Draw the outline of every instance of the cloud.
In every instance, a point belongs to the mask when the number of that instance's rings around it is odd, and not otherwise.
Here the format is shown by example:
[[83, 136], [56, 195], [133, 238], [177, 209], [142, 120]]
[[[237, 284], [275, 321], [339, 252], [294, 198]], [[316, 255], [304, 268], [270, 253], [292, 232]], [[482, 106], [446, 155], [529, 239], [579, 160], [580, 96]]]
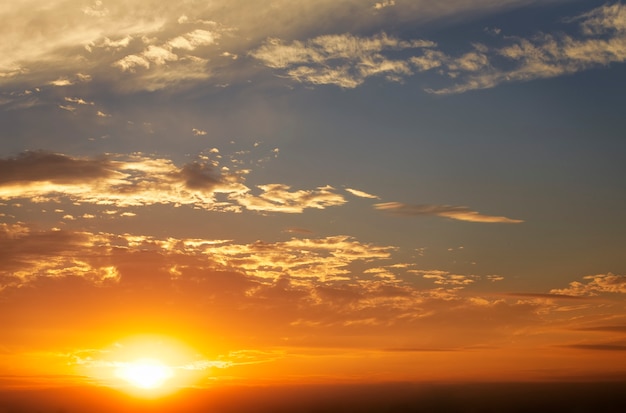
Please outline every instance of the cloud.
[[577, 328], [577, 330], [584, 331], [610, 332], [625, 333], [626, 333], [626, 325], [605, 325], [601, 326], [587, 327], [581, 328]]
[[219, 32], [202, 29], [197, 29], [190, 32], [172, 39], [167, 42], [167, 45], [174, 49], [182, 49], [191, 51], [199, 47], [215, 44], [221, 36]]
[[488, 48], [484, 46], [478, 51], [469, 53], [460, 57], [451, 57], [444, 54], [433, 56], [427, 69], [438, 67], [444, 75], [460, 80], [454, 86], [427, 90], [432, 93], [441, 94], [463, 93], [470, 90], [491, 88], [505, 82], [526, 81], [542, 78], [548, 78], [575, 73], [595, 67], [606, 66], [613, 62], [626, 62], [626, 5], [619, 2], [612, 4], [606, 4], [574, 18], [566, 19], [568, 23], [579, 22], [580, 35], [540, 33], [530, 38], [514, 37], [506, 38], [511, 43], [502, 47]]
[[71, 81], [65, 78], [59, 78], [59, 79], [52, 81], [49, 82], [50, 85], [59, 87], [72, 85], [75, 84]]
[[[435, 284], [435, 288], [420, 288], [391, 273], [405, 269], [383, 265], [397, 249], [389, 246], [367, 244], [345, 235], [314, 238], [292, 238], [284, 241], [243, 243], [216, 239], [161, 238], [143, 235], [43, 230], [18, 224], [4, 229], [0, 237], [5, 256], [0, 261], [0, 322], [32, 329], [63, 323], [65, 330], [83, 334], [85, 325], [98, 320], [98, 327], [118, 326], [122, 314], [127, 323], [139, 322], [147, 328], [145, 314], [159, 314], [157, 329], [180, 328], [181, 324], [209, 330], [218, 335], [244, 338], [250, 336], [257, 345], [260, 336], [269, 344], [284, 346], [286, 336], [292, 346], [354, 346], [354, 337], [363, 337], [365, 347], [393, 347], [398, 333], [409, 347], [453, 347], [488, 343], [513, 334], [515, 330], [538, 320], [541, 303], [495, 300], [483, 296], [460, 295], [457, 283], [465, 283], [461, 278], [433, 270], [427, 273], [440, 275], [453, 284]], [[421, 333], [428, 328], [428, 338]], [[460, 330], [474, 333], [460, 335]]]
[[[370, 76], [383, 75], [388, 81], [400, 81], [417, 73], [435, 70], [448, 81], [456, 82], [452, 86], [425, 89], [430, 93], [444, 95], [494, 87], [505, 82], [524, 81], [565, 75], [616, 62], [626, 62], [626, 6], [618, 2], [601, 6], [579, 16], [563, 20], [567, 23], [578, 22], [580, 34], [540, 33], [528, 38], [510, 36], [504, 39], [507, 44], [497, 47], [471, 42], [471, 50], [456, 56], [439, 49], [436, 43], [428, 40], [403, 40], [388, 36], [383, 32], [370, 37], [360, 37], [348, 34], [319, 36], [303, 41], [286, 42], [275, 38], [268, 39], [263, 46], [251, 52], [252, 56], [271, 68], [276, 69], [292, 80], [313, 85], [332, 84], [345, 88], [359, 87]], [[376, 10], [391, 6], [393, 2], [382, 2], [375, 5]], [[404, 51], [403, 56], [392, 58], [388, 55], [393, 51]]]
[[202, 136], [207, 135], [207, 133], [206, 131], [201, 129], [193, 128], [192, 131], [193, 135], [196, 136]]
[[0, 159], [0, 185], [35, 182], [47, 182], [61, 184], [88, 182], [100, 179], [110, 178], [116, 175], [113, 169], [113, 164], [105, 158], [89, 159], [73, 158], [65, 155], [39, 151], [29, 151], [12, 158]]
[[379, 197], [362, 191], [350, 188], [345, 188], [345, 190], [355, 196], [363, 198], [375, 199], [379, 199]]
[[222, 34], [218, 32], [201, 29], [197, 29], [171, 39], [161, 44], [148, 44], [146, 48], [139, 53], [127, 55], [111, 64], [124, 72], [128, 72], [139, 76], [140, 87], [150, 90], [156, 90], [170, 85], [189, 80], [200, 80], [210, 78], [210, 72], [206, 67], [207, 59], [191, 53], [197, 48], [215, 44]]
[[[207, 210], [239, 212], [242, 207], [252, 211], [268, 212], [301, 213], [307, 208], [320, 209], [345, 204], [345, 199], [333, 187], [325, 186], [310, 190], [293, 190], [285, 184], [273, 184], [257, 185], [258, 194], [245, 185], [245, 175], [250, 171], [231, 168], [221, 169], [216, 155], [213, 159], [203, 155], [196, 160], [179, 167], [169, 160], [136, 154], [131, 156], [113, 155], [97, 158], [77, 158], [66, 155], [40, 151], [36, 152], [26, 152], [16, 157], [0, 159], [0, 199], [30, 198], [33, 202], [40, 202], [63, 196], [75, 202], [105, 206], [114, 205], [118, 207], [143, 206], [156, 204], [187, 205]], [[218, 202], [216, 198], [219, 193], [225, 195], [226, 199]]]
[[313, 190], [302, 190], [292, 191], [288, 185], [280, 184], [257, 185], [262, 192], [259, 196], [248, 194], [236, 196], [238, 202], [249, 210], [281, 212], [290, 213], [301, 213], [305, 208], [324, 209], [331, 206], [339, 206], [346, 202], [343, 196], [336, 193], [334, 188], [330, 186], [319, 187]]
[[183, 166], [180, 171], [180, 176], [184, 182], [185, 186], [190, 189], [205, 190], [210, 190], [220, 184], [220, 177], [214, 172], [214, 168], [211, 164], [196, 162], [192, 162]]
[[359, 86], [369, 77], [377, 75], [385, 75], [388, 80], [398, 80], [413, 73], [406, 61], [386, 57], [385, 52], [436, 46], [433, 42], [422, 40], [401, 40], [382, 32], [370, 37], [360, 37], [349, 34], [325, 35], [310, 39], [305, 42], [297, 41], [286, 43], [279, 39], [269, 39], [259, 48], [251, 52], [251, 56], [263, 62], [266, 66], [284, 71], [287, 77], [302, 83], [319, 84], [332, 84], [345, 88], [353, 88]]
[[373, 7], [374, 9], [378, 10], [389, 7], [393, 7], [396, 4], [394, 0], [383, 0], [383, 1], [375, 3]]
[[[184, 276], [193, 277], [193, 267], [202, 272], [208, 270], [222, 272], [234, 271], [250, 280], [249, 286], [283, 284], [286, 279], [300, 280], [293, 285], [309, 282], [329, 283], [347, 279], [348, 266], [358, 261], [369, 262], [388, 259], [395, 248], [362, 243], [348, 236], [338, 236], [309, 239], [292, 238], [286, 241], [272, 243], [258, 242], [247, 244], [238, 244], [228, 240], [194, 239], [162, 239], [141, 235], [96, 233], [53, 230], [35, 230], [23, 224], [1, 224], [0, 229], [0, 243], [2, 247], [0, 273], [4, 281], [0, 288], [21, 286], [36, 283], [38, 279], [80, 277], [99, 285], [106, 281], [128, 285], [136, 281], [143, 282], [144, 273], [156, 283]], [[269, 290], [255, 290], [259, 295], [267, 294]], [[135, 256], [130, 267], [128, 259]]]
[[579, 296], [553, 293], [508, 293], [507, 295], [515, 297], [537, 298], [542, 299], [553, 299], [578, 300], [584, 298]]
[[414, 216], [427, 215], [438, 216], [458, 220], [471, 222], [492, 223], [520, 223], [525, 222], [522, 220], [509, 218], [501, 216], [493, 216], [481, 214], [466, 207], [460, 206], [438, 205], [411, 205], [398, 202], [388, 202], [373, 205], [376, 209], [396, 215], [407, 216]]
[[474, 283], [476, 277], [472, 275], [453, 274], [446, 271], [436, 270], [409, 270], [408, 272], [420, 275], [426, 279], [433, 280], [434, 283], [438, 285], [463, 287], [468, 285]]
[[[440, 269], [414, 270], [414, 264], [390, 264], [398, 250], [392, 246], [368, 244], [348, 236], [291, 238], [283, 241], [241, 243], [223, 239], [160, 237], [145, 235], [47, 229], [37, 229], [21, 224], [2, 224], [0, 233], [0, 323], [32, 330], [62, 322], [66, 330], [83, 334], [85, 326], [98, 319], [98, 328], [117, 326], [122, 315], [129, 324], [146, 322], [145, 314], [159, 314], [157, 324], [144, 326], [164, 331], [181, 328], [206, 329], [219, 336], [237, 338], [235, 349], [252, 343], [256, 345], [353, 348], [355, 338], [366, 348], [396, 348], [400, 334], [403, 348], [424, 349], [445, 349], [498, 344], [550, 332], [552, 343], [571, 344], [571, 333], [584, 338], [590, 334], [624, 332], [622, 327], [574, 330], [570, 313], [565, 313], [548, 298], [562, 298], [551, 294], [530, 294], [528, 300], [518, 298], [526, 296], [480, 293], [470, 286], [491, 282], [489, 278], [452, 272]], [[249, 356], [231, 355], [207, 360], [247, 362]], [[561, 341], [554, 339], [553, 332], [570, 331]], [[416, 275], [430, 282], [416, 282]]]
[[[0, 34], [5, 40], [0, 48], [0, 83], [17, 83], [44, 84], [67, 87], [77, 83], [73, 78], [77, 73], [83, 73], [109, 85], [118, 91], [155, 90], [179, 84], [183, 82], [207, 80], [212, 72], [206, 67], [210, 55], [218, 55], [219, 50], [210, 50], [227, 29], [214, 22], [199, 18], [190, 18], [185, 24], [172, 24], [176, 17], [189, 10], [191, 15], [206, 14], [206, 7], [196, 7], [191, 4], [164, 5], [155, 0], [142, 0], [134, 3], [132, 7], [122, 0], [110, 0], [103, 4], [82, 7], [59, 0], [44, 1], [35, 0], [0, 10], [0, 19], [12, 22], [0, 29]], [[23, 28], [32, 27], [32, 10], [37, 12], [37, 32]], [[119, 68], [119, 72], [110, 70], [111, 66]]]
[[100, 251], [96, 246], [102, 238], [94, 234], [58, 230], [40, 231], [34, 231], [23, 224], [0, 224], [0, 243], [2, 247], [0, 254], [0, 275], [3, 279], [0, 283], [0, 290], [12, 286], [20, 286], [36, 280], [38, 276], [44, 275], [48, 277], [56, 278], [69, 276], [82, 277], [98, 285], [109, 280], [116, 280], [119, 276], [115, 267], [97, 260], [87, 258], [97, 256]]
[[588, 282], [581, 282], [577, 281], [571, 282], [567, 288], [561, 289], [555, 289], [551, 290], [551, 293], [556, 294], [561, 294], [575, 296], [595, 296], [604, 293], [626, 293], [626, 276], [622, 275], [615, 275], [611, 273], [606, 274], [590, 275], [582, 278]]
[[577, 349], [599, 351], [626, 351], [626, 344], [601, 343], [596, 344], [575, 344], [562, 347], [572, 348]]
[[297, 227], [289, 227], [283, 230], [283, 232], [289, 233], [308, 234], [312, 234], [314, 232], [310, 230], [305, 228]]
[[65, 97], [65, 101], [73, 103], [80, 105], [89, 105], [93, 106], [94, 104], [94, 102], [89, 102], [84, 100], [80, 98]]
[[[163, 21], [155, 16], [137, 15], [119, 1], [108, 2], [106, 7], [96, 5], [92, 6], [82, 7], [59, 0], [37, 1], [23, 2], [1, 10], [0, 15], [3, 21], [11, 22], [0, 29], [0, 33], [5, 41], [0, 48], [0, 73], [12, 68], [19, 71], [20, 77], [33, 78], [58, 77], [94, 68], [94, 63], [80, 58], [85, 46], [109, 38], [123, 38], [131, 34], [140, 36], [152, 32], [162, 26]], [[33, 12], [37, 15], [37, 31], [31, 31]]]
[[[424, 0], [397, 3], [389, 0], [367, 3], [351, 0], [339, 2], [324, 0], [312, 7], [309, 1], [297, 2], [278, 1], [270, 4], [241, 0], [218, 5], [208, 4], [199, 6], [192, 2], [164, 5], [157, 0], [141, 0], [130, 6], [124, 0], [112, 0], [72, 6], [61, 0], [35, 0], [0, 9], [0, 19], [11, 23], [0, 28], [0, 36], [5, 40], [0, 47], [0, 84], [31, 88], [43, 85], [68, 88], [78, 83], [96, 80], [95, 85], [108, 84], [117, 92], [154, 91], [167, 88], [179, 88], [210, 81], [217, 85], [233, 84], [249, 80], [258, 70], [250, 59], [229, 57], [249, 56], [290, 80], [311, 85], [335, 85], [346, 89], [358, 87], [371, 77], [379, 76], [396, 83], [427, 70], [444, 77], [443, 86], [427, 88], [428, 92], [438, 94], [462, 93], [470, 90], [493, 87], [504, 82], [521, 81], [562, 75], [625, 60], [624, 5], [619, 2], [605, 5], [563, 21], [567, 24], [577, 24], [579, 32], [574, 34], [540, 33], [528, 38], [510, 36], [502, 39], [495, 30], [493, 38], [503, 40], [504, 46], [488, 46], [470, 41], [470, 50], [456, 55], [440, 48], [432, 40], [409, 40], [385, 34], [382, 19], [393, 18], [397, 24], [418, 24], [446, 17], [490, 13], [534, 3], [530, 0], [477, 1], [449, 0], [445, 5]], [[36, 33], [31, 32], [33, 10], [37, 11], [39, 25]], [[279, 23], [270, 27], [257, 22], [271, 19]], [[345, 29], [347, 22], [352, 33], [337, 32]], [[367, 36], [357, 33], [378, 33]]]

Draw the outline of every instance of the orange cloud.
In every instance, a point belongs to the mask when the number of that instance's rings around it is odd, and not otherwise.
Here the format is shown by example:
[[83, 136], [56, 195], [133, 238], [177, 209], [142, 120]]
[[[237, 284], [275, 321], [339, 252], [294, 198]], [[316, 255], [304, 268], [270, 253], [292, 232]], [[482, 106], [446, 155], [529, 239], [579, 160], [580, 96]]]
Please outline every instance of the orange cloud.
[[585, 283], [576, 281], [570, 283], [568, 288], [560, 289], [555, 289], [551, 290], [551, 293], [575, 296], [595, 296], [602, 293], [626, 293], [626, 276], [622, 275], [617, 275], [610, 273], [605, 274], [591, 275], [582, 278], [589, 281]]
[[373, 206], [378, 210], [398, 215], [405, 216], [414, 216], [427, 215], [438, 216], [462, 221], [488, 223], [520, 223], [525, 222], [522, 220], [509, 218], [502, 216], [497, 216], [485, 215], [463, 206], [437, 205], [411, 205], [398, 202], [389, 202], [376, 204]]
[[[139, 235], [42, 230], [35, 231], [23, 225], [4, 226], [0, 238], [5, 256], [0, 267], [1, 294], [0, 321], [6, 326], [26, 326], [61, 325], [78, 333], [87, 324], [95, 323], [103, 331], [132, 329], [137, 327], [171, 331], [190, 328], [208, 329], [225, 336], [245, 347], [261, 343], [272, 346], [282, 345], [282, 337], [289, 337], [290, 345], [353, 347], [357, 336], [363, 346], [373, 348], [391, 347], [400, 335], [409, 347], [455, 348], [498, 343], [526, 329], [540, 326], [546, 317], [559, 318], [555, 305], [545, 300], [502, 299], [469, 291], [469, 285], [492, 281], [438, 270], [424, 271], [424, 275], [435, 282], [435, 287], [420, 288], [404, 275], [416, 272], [405, 266], [384, 266], [395, 250], [391, 247], [366, 244], [345, 236], [314, 238], [293, 238], [283, 242], [239, 244], [226, 240], [161, 238]], [[11, 327], [13, 336], [22, 330]]]
[[[0, 199], [30, 198], [36, 202], [56, 197], [65, 197], [75, 202], [123, 207], [159, 204], [188, 205], [207, 210], [230, 211], [237, 212], [244, 208], [255, 211], [299, 213], [308, 208], [321, 209], [344, 204], [345, 200], [333, 187], [325, 186], [310, 190], [292, 190], [289, 186], [281, 184], [257, 185], [261, 192], [255, 195], [245, 184], [245, 175], [250, 171], [219, 168], [219, 155], [212, 159], [201, 155], [198, 160], [179, 167], [167, 159], [150, 157], [139, 154], [129, 156], [111, 155], [95, 158], [76, 158], [65, 155], [39, 151], [41, 152], [26, 152], [16, 157], [0, 159]], [[216, 194], [226, 194], [226, 200], [216, 201]]]

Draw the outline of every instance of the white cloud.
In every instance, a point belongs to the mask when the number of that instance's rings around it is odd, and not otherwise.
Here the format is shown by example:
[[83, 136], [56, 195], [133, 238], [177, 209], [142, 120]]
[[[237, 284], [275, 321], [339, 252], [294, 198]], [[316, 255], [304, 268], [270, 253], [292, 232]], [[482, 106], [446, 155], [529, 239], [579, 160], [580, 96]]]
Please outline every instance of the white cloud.
[[[509, 44], [499, 47], [491, 47], [476, 43], [471, 44], [472, 50], [457, 56], [450, 55], [439, 49], [434, 42], [423, 40], [407, 41], [388, 36], [384, 33], [369, 37], [359, 37], [348, 34], [318, 36], [305, 41], [286, 42], [275, 38], [268, 39], [262, 46], [251, 52], [251, 56], [261, 61], [268, 67], [279, 70], [289, 78], [298, 82], [316, 85], [332, 84], [345, 88], [356, 88], [371, 76], [382, 75], [389, 81], [401, 81], [417, 72], [434, 70], [456, 84], [436, 89], [426, 89], [429, 93], [440, 94], [462, 93], [477, 89], [492, 88], [504, 82], [521, 81], [559, 76], [613, 63], [626, 61], [626, 6], [620, 3], [600, 7], [565, 22], [578, 22], [581, 34], [575, 35], [540, 33], [529, 38], [509, 36], [504, 40]], [[391, 58], [389, 52], [395, 50], [405, 50], [404, 57]], [[375, 4], [378, 9], [392, 5], [385, 1]]]
[[113, 65], [118, 67], [124, 71], [133, 71], [137, 67], [142, 67], [146, 69], [150, 68], [150, 63], [146, 58], [136, 55], [129, 55], [113, 63]]
[[378, 10], [389, 7], [395, 6], [395, 4], [396, 4], [394, 0], [383, 0], [383, 1], [375, 3], [373, 7], [374, 7], [374, 9]]
[[[612, 5], [605, 5], [566, 21], [579, 23], [582, 35], [554, 34], [541, 33], [530, 38], [512, 37], [508, 38], [511, 44], [497, 48], [479, 50], [456, 58], [444, 55], [433, 56], [432, 67], [442, 67], [443, 74], [460, 79], [454, 86], [438, 89], [428, 89], [430, 93], [441, 94], [463, 93], [470, 90], [490, 88], [504, 82], [525, 81], [541, 78], [547, 78], [574, 73], [600, 66], [605, 66], [611, 63], [626, 61], [626, 5], [616, 3]], [[506, 64], [498, 63], [502, 58], [507, 60]], [[427, 66], [427, 62], [423, 62], [423, 67]]]
[[65, 78], [59, 78], [59, 79], [52, 81], [49, 82], [50, 85], [59, 87], [72, 85], [74, 83], [73, 82]]
[[292, 191], [289, 186], [281, 184], [258, 185], [262, 192], [259, 196], [255, 196], [247, 192], [244, 194], [237, 194], [232, 197], [249, 210], [268, 211], [290, 213], [301, 213], [305, 208], [324, 209], [331, 206], [339, 206], [346, 202], [343, 196], [336, 193], [334, 188], [330, 186], [320, 187], [313, 190], [302, 190]]
[[80, 98], [65, 97], [64, 99], [65, 101], [81, 105], [89, 105], [93, 106], [94, 104], [94, 102], [86, 101]]
[[166, 48], [152, 45], [150, 45], [142, 54], [142, 56], [157, 65], [162, 65], [170, 61], [174, 61], [178, 60], [178, 56]]
[[[210, 31], [202, 29], [197, 29], [159, 44], [149, 44], [142, 52], [127, 55], [111, 64], [123, 71], [137, 76], [135, 82], [128, 83], [131, 89], [158, 90], [185, 81], [197, 81], [209, 78], [211, 74], [207, 67], [208, 60], [195, 54], [191, 53], [199, 47], [215, 44], [221, 35], [218, 31]], [[142, 69], [140, 73], [137, 69]]]
[[382, 74], [387, 75], [389, 80], [397, 80], [412, 73], [409, 64], [405, 61], [386, 57], [385, 52], [421, 48], [426, 48], [436, 46], [433, 42], [422, 40], [401, 40], [383, 33], [368, 37], [360, 37], [349, 34], [329, 35], [320, 36], [310, 39], [305, 42], [297, 41], [286, 43], [278, 39], [268, 39], [263, 46], [251, 52], [251, 56], [261, 61], [268, 67], [285, 70], [288, 77], [303, 83], [320, 84], [333, 84], [346, 88], [354, 88], [361, 84], [369, 77]]
[[379, 199], [379, 197], [356, 189], [349, 188], [345, 188], [345, 190], [355, 196], [363, 198], [375, 199]]
[[202, 136], [207, 135], [207, 132], [204, 130], [199, 129], [195, 128], [193, 128], [192, 131], [193, 135], [196, 136]]
[[[421, 72], [432, 70], [445, 77], [445, 85], [427, 90], [432, 93], [447, 94], [492, 87], [501, 83], [557, 76], [626, 60], [625, 6], [620, 2], [605, 5], [565, 21], [579, 26], [580, 32], [575, 34], [538, 34], [529, 38], [497, 37], [506, 44], [500, 47], [471, 46], [469, 51], [454, 56], [427, 40], [407, 40], [381, 33], [370, 36], [359, 36], [347, 33], [314, 35], [307, 40], [280, 40], [285, 39], [302, 39], [302, 33], [318, 33], [321, 16], [328, 20], [327, 31], [336, 33], [339, 23], [350, 21], [355, 33], [374, 33], [379, 29], [383, 9], [392, 9], [394, 20], [416, 24], [445, 16], [459, 16], [466, 12], [485, 13], [530, 4], [532, 0], [475, 0], [449, 0], [444, 3], [419, 0], [404, 2], [385, 0], [367, 3], [351, 0], [339, 2], [324, 0], [315, 4], [280, 0], [271, 3], [244, 1], [226, 3], [216, 7], [210, 3], [200, 6], [193, 2], [164, 4], [158, 0], [143, 0], [130, 3], [123, 0], [93, 1], [78, 5], [62, 0], [32, 0], [28, 2], [15, 2], [0, 9], [0, 19], [10, 23], [0, 27], [0, 81], [4, 84], [13, 84], [70, 86], [82, 80], [74, 77], [77, 72], [111, 83], [122, 91], [151, 90], [177, 86], [182, 82], [201, 82], [214, 77], [217, 85], [232, 84], [250, 76], [251, 68], [238, 72], [224, 69], [232, 67], [237, 56], [249, 55], [293, 81], [314, 85], [335, 85], [347, 89], [357, 87], [375, 75], [396, 83]], [[29, 29], [33, 13], [37, 13], [40, 24], [35, 34]], [[271, 26], [256, 24], [271, 18], [280, 23]], [[237, 66], [249, 63], [244, 59], [237, 59]], [[229, 52], [216, 46], [223, 41]], [[112, 65], [121, 72], [105, 70]]]

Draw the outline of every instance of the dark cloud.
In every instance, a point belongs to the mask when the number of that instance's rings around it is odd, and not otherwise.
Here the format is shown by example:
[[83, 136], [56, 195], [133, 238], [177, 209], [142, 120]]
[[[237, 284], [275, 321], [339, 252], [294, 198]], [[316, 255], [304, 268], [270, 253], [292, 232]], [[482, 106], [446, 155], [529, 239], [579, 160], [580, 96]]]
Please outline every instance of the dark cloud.
[[31, 276], [37, 276], [35, 269], [41, 267], [38, 263], [43, 262], [47, 264], [46, 268], [50, 269], [55, 261], [59, 261], [60, 257], [67, 257], [86, 243], [88, 239], [84, 234], [59, 230], [37, 231], [32, 231], [20, 225], [12, 225], [0, 224], [0, 277], [0, 289], [4, 282], [12, 283], [26, 275]]
[[577, 300], [584, 299], [584, 297], [571, 295], [562, 294], [540, 293], [507, 293], [506, 295], [508, 296], [528, 298], [534, 298], [557, 299], [570, 299]]
[[626, 351], [626, 344], [619, 344], [601, 343], [599, 344], [579, 344], [564, 346], [563, 347], [578, 349], [585, 350], [608, 351]]
[[211, 165], [204, 163], [195, 162], [184, 165], [180, 172], [180, 176], [184, 181], [187, 188], [195, 190], [208, 190], [212, 189], [222, 181], [216, 175]]
[[614, 326], [598, 326], [592, 327], [578, 328], [575, 330], [580, 331], [590, 331], [605, 332], [609, 332], [626, 333], [626, 325], [616, 325]]
[[19, 182], [49, 182], [63, 184], [81, 182], [111, 177], [114, 173], [108, 160], [104, 157], [91, 159], [75, 158], [65, 155], [41, 151], [26, 151], [15, 157], [0, 159], [0, 184]]

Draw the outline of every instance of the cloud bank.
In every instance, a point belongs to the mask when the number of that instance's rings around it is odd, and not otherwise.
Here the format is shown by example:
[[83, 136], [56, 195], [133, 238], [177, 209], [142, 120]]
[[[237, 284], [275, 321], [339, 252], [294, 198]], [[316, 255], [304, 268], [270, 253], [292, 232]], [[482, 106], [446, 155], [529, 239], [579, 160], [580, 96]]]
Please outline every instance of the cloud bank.
[[[425, 89], [430, 93], [444, 95], [494, 87], [502, 83], [554, 77], [577, 72], [626, 60], [626, 6], [618, 2], [604, 5], [574, 18], [567, 19], [567, 23], [578, 23], [579, 34], [539, 33], [529, 38], [510, 36], [503, 38], [504, 46], [490, 46], [479, 43], [473, 43], [470, 50], [458, 56], [451, 55], [440, 49], [434, 41], [420, 39], [402, 40], [389, 36], [382, 32], [372, 37], [360, 37], [346, 34], [320, 36], [304, 41], [294, 41], [286, 43], [278, 39], [268, 39], [265, 44], [250, 54], [268, 67], [279, 70], [287, 77], [295, 81], [314, 85], [331, 84], [346, 88], [354, 88], [362, 84], [368, 77], [379, 75], [391, 81], [400, 81], [421, 72], [434, 71], [449, 81], [455, 82], [453, 86]], [[407, 51], [402, 58], [389, 58], [386, 53], [400, 50]]]
[[[439, 77], [441, 86], [424, 88], [429, 93], [444, 95], [494, 87], [500, 84], [565, 75], [626, 61], [626, 7], [620, 2], [608, 3], [579, 15], [563, 19], [563, 32], [541, 32], [525, 37], [506, 35], [499, 28], [487, 44], [470, 40], [462, 53], [448, 51], [432, 39], [408, 38], [386, 32], [389, 22], [421, 22], [469, 13], [488, 13], [533, 3], [529, 1], [448, 1], [445, 5], [422, 1], [403, 3], [384, 1], [371, 4], [353, 1], [316, 3], [279, 1], [269, 5], [244, 0], [220, 4], [208, 4], [189, 1], [177, 6], [165, 6], [154, 0], [137, 1], [132, 8], [120, 0], [91, 3], [58, 0], [48, 2], [34, 1], [0, 9], [1, 20], [11, 22], [0, 29], [0, 34], [5, 40], [0, 48], [0, 84], [10, 88], [5, 98], [14, 102], [25, 89], [32, 94], [44, 87], [66, 88], [94, 83], [105, 84], [121, 92], [174, 90], [202, 83], [220, 86], [258, 79], [259, 69], [265, 67], [292, 82], [310, 85], [333, 85], [348, 89], [354, 88], [375, 77], [394, 82], [401, 82], [427, 72]], [[38, 32], [29, 33], [31, 10], [38, 12]], [[265, 16], [279, 23], [270, 27], [257, 24]], [[329, 24], [319, 26], [322, 16]]]
[[[207, 210], [239, 212], [244, 208], [253, 211], [293, 213], [300, 213], [309, 208], [322, 209], [343, 204], [346, 200], [329, 185], [307, 190], [293, 190], [285, 184], [258, 185], [255, 190], [245, 185], [245, 176], [249, 171], [244, 169], [236, 170], [225, 170], [220, 168], [219, 157], [202, 155], [196, 160], [179, 167], [167, 159], [151, 157], [140, 154], [128, 155], [108, 155], [96, 158], [81, 158], [40, 151], [23, 153], [15, 157], [0, 159], [0, 199], [6, 200], [28, 198], [38, 203], [58, 198], [68, 198], [75, 202], [121, 207], [142, 206], [158, 204], [187, 205]], [[218, 196], [225, 196], [225, 200], [218, 200]]]

